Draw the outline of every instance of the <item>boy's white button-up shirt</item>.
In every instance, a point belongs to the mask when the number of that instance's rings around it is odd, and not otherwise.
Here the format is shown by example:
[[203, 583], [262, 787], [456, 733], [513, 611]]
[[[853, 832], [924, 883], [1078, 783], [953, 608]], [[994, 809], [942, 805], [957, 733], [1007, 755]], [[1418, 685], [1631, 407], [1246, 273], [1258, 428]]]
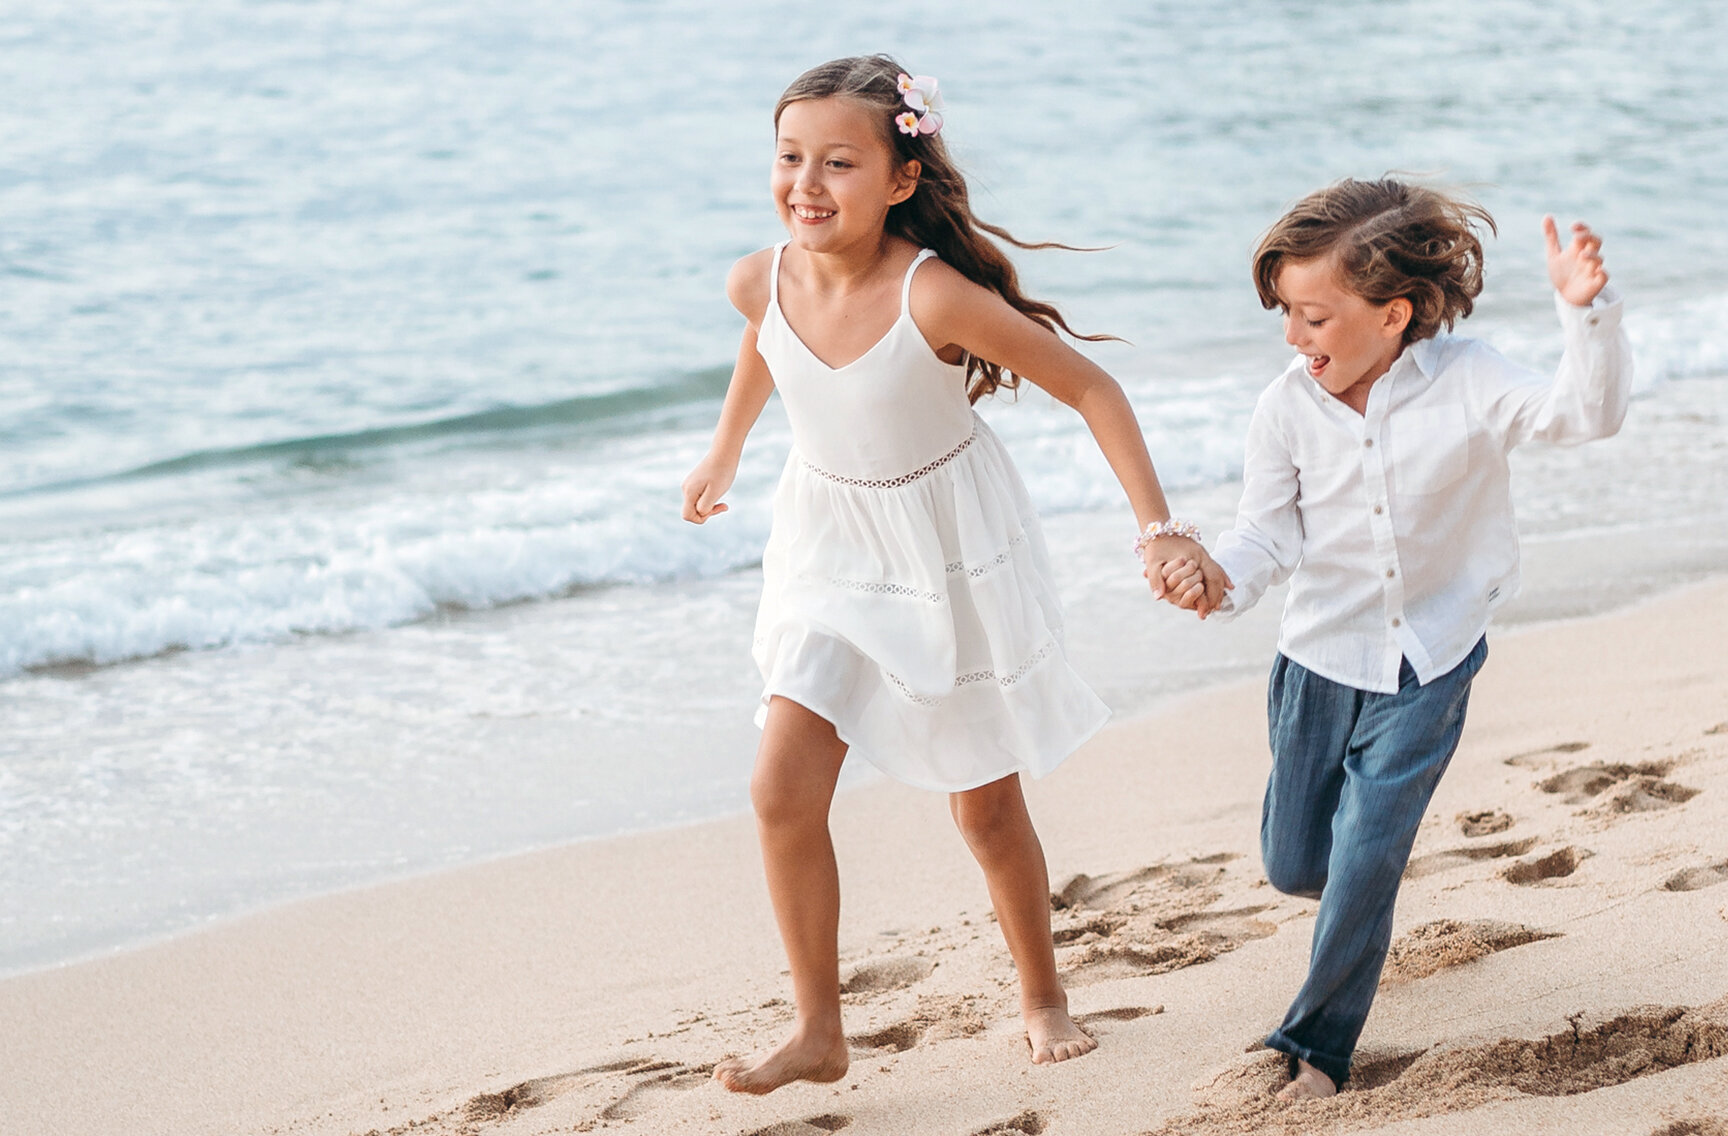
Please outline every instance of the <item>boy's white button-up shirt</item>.
[[1510, 493], [1509, 452], [1532, 438], [1569, 445], [1616, 433], [1630, 401], [1631, 348], [1621, 328], [1621, 303], [1610, 287], [1587, 309], [1556, 300], [1565, 337], [1565, 352], [1553, 380], [1508, 360], [1483, 341], [1445, 335], [1411, 344], [1373, 386], [1361, 416], [1319, 386], [1300, 355], [1259, 398], [1248, 431], [1242, 498], [1235, 527], [1221, 536], [1213, 554], [1235, 583], [1217, 614], [1227, 619], [1251, 607], [1270, 586], [1291, 578], [1278, 647], [1287, 657], [1325, 678], [1366, 691], [1393, 693], [1405, 657], [1424, 684], [1462, 662], [1486, 629], [1491, 612], [1518, 587], [1519, 550]]

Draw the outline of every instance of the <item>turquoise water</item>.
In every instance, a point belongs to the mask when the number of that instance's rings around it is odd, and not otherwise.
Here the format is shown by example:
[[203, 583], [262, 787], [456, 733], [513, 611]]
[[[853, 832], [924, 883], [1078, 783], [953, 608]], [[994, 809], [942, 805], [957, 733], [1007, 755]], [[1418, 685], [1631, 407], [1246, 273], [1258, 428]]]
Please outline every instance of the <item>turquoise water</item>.
[[[527, 846], [702, 815], [739, 804], [751, 682], [741, 633], [787, 431], [773, 407], [753, 438], [726, 523], [695, 529], [677, 521], [677, 483], [705, 446], [740, 330], [721, 288], [730, 261], [779, 237], [765, 191], [773, 98], [801, 68], [836, 54], [888, 48], [944, 84], [950, 142], [972, 175], [979, 212], [1025, 236], [1109, 247], [1107, 252], [1024, 254], [1026, 278], [1082, 327], [1128, 338], [1092, 352], [1125, 383], [1177, 502], [1228, 500], [1249, 407], [1286, 352], [1243, 271], [1254, 237], [1292, 198], [1335, 177], [1407, 169], [1469, 186], [1502, 222], [1474, 332], [1539, 366], [1559, 351], [1540, 258], [1539, 218], [1547, 210], [1599, 226], [1639, 353], [1639, 407], [1666, 452], [1692, 455], [1668, 471], [1627, 447], [1606, 451], [1625, 473], [1537, 462], [1519, 504], [1529, 527], [1549, 536], [1616, 522], [1688, 526], [1721, 520], [1721, 387], [1728, 370], [1728, 107], [1716, 58], [1728, 15], [1705, 0], [1646, 9], [1508, 2], [1053, 6], [988, 2], [911, 17], [890, 8], [696, 3], [123, 3], [113, 0], [0, 18], [0, 348], [0, 968], [37, 965], [270, 900]], [[1075, 416], [1036, 396], [989, 410], [1045, 512], [1101, 534], [1118, 492]], [[1080, 580], [1119, 554], [1115, 537], [1061, 553]], [[1641, 487], [1635, 499], [1580, 487], [1584, 475]]]

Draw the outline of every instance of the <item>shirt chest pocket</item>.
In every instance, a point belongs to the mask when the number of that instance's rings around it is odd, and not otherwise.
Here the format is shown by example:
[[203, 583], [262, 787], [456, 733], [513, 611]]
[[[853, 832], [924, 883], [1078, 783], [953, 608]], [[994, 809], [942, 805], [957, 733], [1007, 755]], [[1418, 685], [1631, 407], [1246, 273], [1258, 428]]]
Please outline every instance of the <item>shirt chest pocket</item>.
[[1461, 406], [1444, 406], [1430, 409], [1408, 411], [1395, 415], [1389, 425], [1390, 479], [1392, 492], [1403, 495], [1423, 495], [1441, 492], [1462, 479], [1468, 470], [1469, 442], [1468, 424]]

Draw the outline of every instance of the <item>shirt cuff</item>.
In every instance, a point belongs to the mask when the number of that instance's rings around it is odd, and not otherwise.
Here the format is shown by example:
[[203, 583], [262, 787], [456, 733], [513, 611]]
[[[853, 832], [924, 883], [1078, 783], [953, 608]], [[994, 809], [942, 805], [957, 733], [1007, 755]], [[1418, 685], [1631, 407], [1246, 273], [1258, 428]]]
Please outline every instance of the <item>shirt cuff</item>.
[[1619, 327], [1623, 308], [1622, 297], [1613, 284], [1609, 282], [1588, 306], [1578, 306], [1570, 304], [1556, 291], [1554, 295], [1556, 306], [1563, 328], [1570, 330], [1577, 328], [1596, 333], [1611, 332]]

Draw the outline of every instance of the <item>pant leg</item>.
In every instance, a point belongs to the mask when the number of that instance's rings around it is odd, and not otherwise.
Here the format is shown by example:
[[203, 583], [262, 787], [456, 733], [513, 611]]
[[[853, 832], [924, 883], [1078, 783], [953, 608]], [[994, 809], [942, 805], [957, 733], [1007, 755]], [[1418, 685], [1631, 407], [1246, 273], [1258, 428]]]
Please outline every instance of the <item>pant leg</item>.
[[1366, 694], [1344, 758], [1344, 782], [1333, 817], [1328, 877], [1317, 917], [1309, 975], [1280, 1028], [1266, 1041], [1269, 1046], [1307, 1061], [1341, 1085], [1348, 1077], [1351, 1059], [1369, 1012], [1390, 943], [1396, 894], [1418, 829], [1433, 792], [1460, 740], [1472, 680], [1487, 655], [1484, 639], [1454, 671], [1420, 686], [1406, 664], [1396, 695]]
[[1283, 893], [1318, 899], [1326, 883], [1333, 842], [1332, 820], [1345, 780], [1344, 761], [1365, 693], [1318, 676], [1280, 654], [1275, 660], [1268, 686], [1269, 741], [1273, 762], [1265, 793], [1260, 837], [1263, 862], [1269, 883]]

